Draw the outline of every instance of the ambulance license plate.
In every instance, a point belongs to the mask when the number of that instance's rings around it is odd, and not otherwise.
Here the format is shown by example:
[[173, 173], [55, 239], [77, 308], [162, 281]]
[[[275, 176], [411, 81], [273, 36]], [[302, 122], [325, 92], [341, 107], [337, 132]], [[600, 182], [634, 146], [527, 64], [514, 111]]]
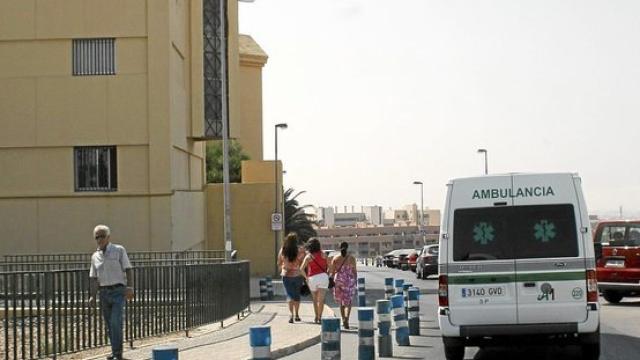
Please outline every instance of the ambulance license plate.
[[506, 288], [503, 286], [489, 286], [485, 287], [461, 288], [461, 294], [462, 298], [487, 297], [498, 297], [506, 295]]

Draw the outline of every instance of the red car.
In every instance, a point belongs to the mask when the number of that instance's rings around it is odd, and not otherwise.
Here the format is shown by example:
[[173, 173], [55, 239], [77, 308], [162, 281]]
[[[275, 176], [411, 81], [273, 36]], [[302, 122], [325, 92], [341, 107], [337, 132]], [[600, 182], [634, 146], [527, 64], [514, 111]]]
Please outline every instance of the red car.
[[613, 221], [602, 221], [598, 223], [594, 235], [594, 243], [596, 255], [596, 260], [598, 287], [604, 298], [611, 303], [619, 303], [623, 297], [640, 296], [640, 220], [615, 220]]
[[413, 251], [407, 258], [407, 260], [409, 267], [411, 271], [416, 272], [417, 262], [421, 249], [416, 249], [414, 253]]

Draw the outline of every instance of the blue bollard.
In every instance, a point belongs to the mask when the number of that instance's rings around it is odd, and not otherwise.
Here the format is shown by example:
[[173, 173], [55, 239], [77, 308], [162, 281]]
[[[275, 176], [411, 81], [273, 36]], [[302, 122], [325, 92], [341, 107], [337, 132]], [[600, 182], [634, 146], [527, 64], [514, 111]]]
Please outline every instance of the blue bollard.
[[358, 308], [358, 319], [359, 323], [358, 334], [359, 341], [358, 350], [358, 360], [374, 360], [375, 358], [374, 331], [375, 333], [374, 320], [374, 308]]
[[273, 300], [274, 296], [273, 284], [272, 279], [271, 277], [266, 277], [266, 281], [267, 295], [268, 300]]
[[358, 289], [358, 306], [361, 307], [365, 307], [366, 305], [366, 299], [365, 282], [365, 278], [359, 278], [357, 279]]
[[405, 311], [404, 306], [403, 295], [394, 295], [391, 299], [393, 316], [394, 322], [396, 326], [396, 335], [395, 337], [397, 345], [402, 346], [410, 346], [408, 323], [405, 316]]
[[403, 288], [404, 280], [402, 279], [395, 279], [394, 283], [395, 287], [395, 295], [402, 295], [403, 293]]
[[405, 315], [408, 320], [408, 291], [413, 285], [410, 283], [403, 283], [403, 293], [402, 291], [405, 308]]
[[250, 345], [252, 349], [252, 355], [251, 359], [256, 360], [271, 359], [271, 335], [270, 326], [254, 326], [249, 328], [250, 338]]
[[394, 295], [394, 279], [392, 278], [385, 278], [385, 299], [389, 301], [390, 297]]
[[378, 328], [379, 332], [378, 339], [378, 353], [379, 357], [393, 357], [393, 350], [391, 332], [391, 300], [376, 300], [376, 307], [378, 319]]
[[265, 301], [268, 300], [267, 290], [266, 281], [265, 279], [261, 279], [259, 280], [260, 292], [260, 299], [261, 301]]
[[152, 360], [179, 360], [178, 350], [177, 346], [173, 345], [165, 345], [163, 346], [155, 347], [152, 351]]
[[341, 345], [340, 319], [336, 318], [321, 318], [321, 359], [324, 360], [339, 360], [341, 356]]
[[420, 334], [420, 329], [419, 306], [419, 297], [420, 291], [417, 287], [413, 287], [408, 290], [408, 319], [409, 333], [410, 335], [419, 336]]

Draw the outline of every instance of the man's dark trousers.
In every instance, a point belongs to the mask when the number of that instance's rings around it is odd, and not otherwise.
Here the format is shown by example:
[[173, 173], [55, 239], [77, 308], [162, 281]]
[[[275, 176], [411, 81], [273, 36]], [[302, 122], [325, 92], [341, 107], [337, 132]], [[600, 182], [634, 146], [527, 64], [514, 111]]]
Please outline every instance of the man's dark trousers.
[[110, 288], [100, 288], [100, 298], [102, 313], [105, 323], [106, 330], [111, 344], [113, 358], [118, 359], [122, 359], [123, 343], [123, 336], [122, 327], [123, 309], [125, 302], [125, 286], [118, 286]]

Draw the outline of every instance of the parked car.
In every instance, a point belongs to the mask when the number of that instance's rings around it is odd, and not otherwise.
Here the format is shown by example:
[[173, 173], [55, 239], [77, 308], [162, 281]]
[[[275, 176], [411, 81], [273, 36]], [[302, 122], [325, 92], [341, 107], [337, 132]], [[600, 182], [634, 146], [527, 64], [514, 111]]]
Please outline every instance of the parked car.
[[383, 256], [383, 264], [384, 266], [393, 268], [394, 267], [394, 263], [393, 261], [394, 259], [397, 255], [400, 250], [394, 250], [388, 253]]
[[624, 297], [640, 296], [640, 220], [608, 220], [599, 222], [595, 229], [594, 241], [595, 245], [598, 287], [606, 301], [617, 304]]
[[434, 275], [438, 274], [438, 267], [439, 245], [435, 244], [436, 245], [427, 245], [423, 247], [418, 257], [416, 264], [416, 273], [418, 279], [426, 279], [430, 275]]
[[398, 268], [402, 270], [408, 270], [409, 268], [409, 257], [414, 251], [415, 253], [415, 249], [401, 249], [393, 260], [394, 262], [394, 267]]

